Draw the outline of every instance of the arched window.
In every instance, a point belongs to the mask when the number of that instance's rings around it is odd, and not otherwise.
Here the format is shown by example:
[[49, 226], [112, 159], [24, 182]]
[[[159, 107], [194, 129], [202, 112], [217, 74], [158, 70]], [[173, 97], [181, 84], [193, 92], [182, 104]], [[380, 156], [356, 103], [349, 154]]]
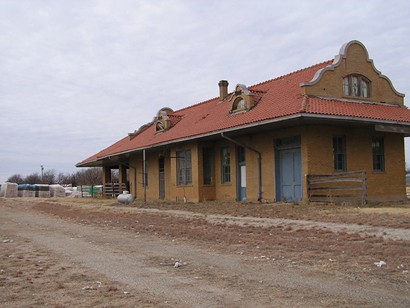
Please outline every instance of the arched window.
[[360, 97], [369, 98], [370, 96], [370, 82], [366, 77], [359, 75], [350, 75], [343, 78], [343, 92], [345, 96], [349, 96]]
[[240, 97], [241, 98], [236, 99], [232, 107], [232, 111], [235, 112], [233, 111], [238, 111], [245, 110], [246, 108], [246, 104], [244, 99]]
[[230, 100], [231, 104], [230, 113], [240, 113], [248, 111], [253, 108], [255, 104], [254, 95], [245, 85], [241, 84], [237, 84], [237, 85], [234, 92], [231, 96]]
[[157, 113], [156, 120], [156, 132], [159, 133], [167, 130], [171, 127], [171, 123], [170, 118], [168, 114], [173, 112], [172, 109], [168, 108], [163, 108]]

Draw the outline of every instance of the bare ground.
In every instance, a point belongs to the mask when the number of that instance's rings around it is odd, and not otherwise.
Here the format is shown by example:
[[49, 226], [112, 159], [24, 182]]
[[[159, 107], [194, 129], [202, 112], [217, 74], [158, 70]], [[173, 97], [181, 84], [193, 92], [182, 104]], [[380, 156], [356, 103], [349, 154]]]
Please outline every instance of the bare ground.
[[[0, 199], [0, 307], [205, 307], [352, 307], [410, 307], [410, 208], [407, 204], [358, 208], [348, 207], [281, 204], [237, 204], [225, 203], [181, 204], [134, 204], [130, 206], [120, 206], [111, 200], [75, 199]], [[174, 267], [177, 261], [181, 267]]]

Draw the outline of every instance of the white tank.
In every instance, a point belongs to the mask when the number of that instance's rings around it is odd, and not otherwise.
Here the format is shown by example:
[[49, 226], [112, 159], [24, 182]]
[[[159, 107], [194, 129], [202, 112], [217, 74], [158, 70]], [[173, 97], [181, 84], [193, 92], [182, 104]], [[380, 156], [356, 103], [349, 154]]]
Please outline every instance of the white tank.
[[124, 204], [128, 204], [133, 202], [135, 198], [134, 197], [133, 195], [129, 194], [129, 192], [127, 191], [123, 191], [123, 193], [119, 195], [118, 195], [117, 199], [119, 203]]

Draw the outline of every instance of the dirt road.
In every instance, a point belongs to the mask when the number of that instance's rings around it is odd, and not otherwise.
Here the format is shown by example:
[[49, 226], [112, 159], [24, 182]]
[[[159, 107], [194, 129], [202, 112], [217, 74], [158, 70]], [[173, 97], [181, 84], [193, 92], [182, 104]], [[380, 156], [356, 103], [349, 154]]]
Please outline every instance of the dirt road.
[[[0, 199], [0, 307], [38, 307], [42, 306], [61, 307], [281, 307], [348, 307], [410, 307], [410, 295], [408, 265], [406, 255], [409, 251], [410, 240], [407, 229], [392, 228], [385, 233], [384, 248], [389, 249], [389, 243], [400, 241], [400, 251], [394, 246], [404, 263], [397, 263], [397, 269], [388, 271], [374, 264], [368, 264], [362, 273], [347, 267], [342, 267], [336, 256], [334, 261], [324, 252], [321, 261], [303, 254], [298, 247], [304, 245], [294, 245], [293, 251], [272, 245], [262, 246], [256, 241], [254, 245], [245, 239], [236, 243], [208, 239], [205, 235], [192, 238], [177, 230], [183, 230], [187, 224], [191, 226], [191, 233], [220, 228], [220, 235], [227, 234], [248, 233], [250, 229], [258, 238], [257, 228], [274, 237], [278, 230], [262, 221], [253, 218], [236, 224], [236, 233], [229, 229], [236, 218], [216, 215], [209, 217], [181, 217], [182, 213], [124, 210], [106, 211], [97, 207], [79, 209], [59, 204], [35, 204], [31, 201], [20, 201]], [[320, 234], [332, 237], [345, 235], [347, 226], [341, 229], [321, 233], [315, 232], [316, 240], [320, 242]], [[168, 229], [160, 229], [160, 223], [154, 220], [159, 217], [168, 219]], [[281, 229], [286, 229], [287, 224], [295, 228], [295, 221], [280, 220]], [[375, 232], [366, 236], [373, 238], [382, 231], [369, 227]], [[317, 231], [314, 222], [309, 222], [311, 231]], [[347, 233], [359, 233], [363, 231], [352, 228]], [[251, 224], [252, 219], [263, 225], [257, 226]], [[351, 262], [358, 261], [352, 257]]]

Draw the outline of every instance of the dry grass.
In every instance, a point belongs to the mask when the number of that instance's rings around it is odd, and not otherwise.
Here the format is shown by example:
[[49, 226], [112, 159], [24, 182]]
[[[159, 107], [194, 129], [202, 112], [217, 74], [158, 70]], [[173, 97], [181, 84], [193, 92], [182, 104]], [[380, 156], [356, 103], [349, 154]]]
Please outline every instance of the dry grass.
[[[390, 203], [374, 204], [361, 207], [319, 204], [266, 203], [263, 204], [257, 203], [215, 202], [191, 203], [149, 202], [148, 203], [134, 202], [129, 207], [146, 208], [168, 210], [181, 210], [205, 214], [218, 214], [245, 217], [280, 218], [342, 223], [352, 223], [363, 225], [379, 226], [410, 229], [410, 203]], [[55, 199], [51, 201], [61, 204], [94, 207], [98, 207], [102, 206], [119, 208], [120, 207], [127, 207], [119, 204], [115, 199], [69, 198], [63, 199]], [[46, 201], [50, 203], [51, 199], [44, 199]]]
[[[365, 277], [374, 276], [408, 285], [409, 279], [407, 272], [410, 266], [410, 242], [387, 240], [380, 237], [362, 235], [357, 233], [335, 232], [322, 228], [304, 229], [288, 225], [267, 228], [251, 226], [228, 225], [223, 223], [213, 224], [202, 218], [188, 218], [158, 213], [144, 213], [132, 211], [125, 207], [101, 207], [99, 201], [85, 206], [76, 200], [74, 206], [66, 202], [56, 204], [45, 202], [36, 205], [34, 209], [82, 224], [96, 225], [110, 229], [120, 229], [127, 232], [153, 234], [171, 240], [186, 240], [218, 249], [258, 257], [265, 256], [287, 265], [296, 264], [303, 266], [312, 266], [323, 271], [337, 271], [342, 274]], [[241, 216], [250, 216], [255, 213], [259, 217], [278, 217], [321, 221], [354, 223], [393, 227], [410, 228], [408, 217], [397, 214], [397, 210], [390, 211], [381, 207], [360, 209], [356, 208], [316, 206], [259, 204], [227, 204], [208, 203], [204, 204], [177, 204], [143, 205], [143, 207], [185, 210], [202, 213], [214, 213]], [[384, 260], [388, 266], [382, 268], [376, 267], [373, 262]], [[409, 212], [407, 205], [402, 205], [399, 212]], [[110, 205], [105, 199], [103, 205]]]
[[[139, 303], [137, 307], [159, 307], [161, 302], [145, 294], [129, 293], [125, 296], [124, 291], [129, 289], [125, 286], [117, 283], [117, 287], [113, 287], [106, 278], [88, 269], [72, 263], [68, 264], [58, 256], [52, 255], [48, 251], [38, 247], [29, 241], [12, 235], [12, 240], [5, 242], [0, 242], [1, 247], [0, 260], [0, 307], [7, 307], [97, 307], [128, 307], [133, 303]], [[8, 234], [0, 233], [2, 241], [9, 238]]]

